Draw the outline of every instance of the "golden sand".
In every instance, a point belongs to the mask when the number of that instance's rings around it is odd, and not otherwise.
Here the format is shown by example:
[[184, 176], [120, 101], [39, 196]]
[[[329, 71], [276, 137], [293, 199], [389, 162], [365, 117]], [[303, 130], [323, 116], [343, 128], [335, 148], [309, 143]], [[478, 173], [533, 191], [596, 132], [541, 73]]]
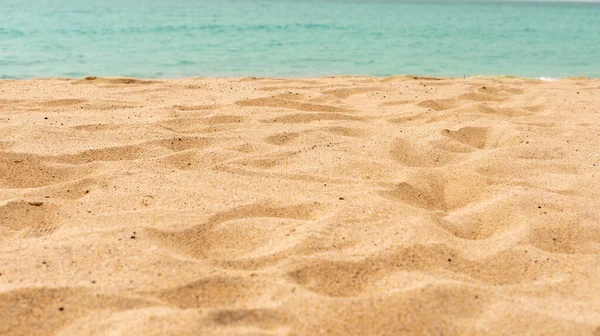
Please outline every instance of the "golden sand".
[[338, 334], [600, 334], [600, 80], [573, 79], [550, 82], [512, 78], [470, 78], [464, 79], [339, 77], [312, 79], [196, 79], [149, 81], [117, 78], [112, 79], [0, 81], [0, 335], [61, 335]]

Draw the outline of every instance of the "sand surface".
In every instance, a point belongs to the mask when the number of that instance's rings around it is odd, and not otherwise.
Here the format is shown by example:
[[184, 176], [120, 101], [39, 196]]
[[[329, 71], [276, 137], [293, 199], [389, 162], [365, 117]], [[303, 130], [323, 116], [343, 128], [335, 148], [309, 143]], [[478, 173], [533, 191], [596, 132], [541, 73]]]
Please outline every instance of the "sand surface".
[[196, 79], [149, 81], [114, 79], [0, 81], [0, 335], [69, 335], [330, 334], [334, 335], [401, 334], [600, 334], [600, 80], [573, 79], [550, 82], [511, 78], [438, 79], [405, 77], [386, 78], [347, 77], [311, 79]]

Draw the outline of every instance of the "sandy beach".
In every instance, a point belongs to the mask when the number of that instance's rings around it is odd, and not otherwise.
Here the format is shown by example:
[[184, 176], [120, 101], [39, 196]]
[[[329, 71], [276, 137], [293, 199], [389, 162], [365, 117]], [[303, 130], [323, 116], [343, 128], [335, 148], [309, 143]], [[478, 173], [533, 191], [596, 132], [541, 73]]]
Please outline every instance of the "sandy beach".
[[429, 78], [404, 76], [388, 78], [340, 77], [310, 79], [223, 79], [139, 80], [123, 78], [0, 80], [0, 335], [152, 335], [269, 334], [322, 335], [485, 334], [600, 335], [600, 80], [577, 78], [549, 82], [516, 78]]

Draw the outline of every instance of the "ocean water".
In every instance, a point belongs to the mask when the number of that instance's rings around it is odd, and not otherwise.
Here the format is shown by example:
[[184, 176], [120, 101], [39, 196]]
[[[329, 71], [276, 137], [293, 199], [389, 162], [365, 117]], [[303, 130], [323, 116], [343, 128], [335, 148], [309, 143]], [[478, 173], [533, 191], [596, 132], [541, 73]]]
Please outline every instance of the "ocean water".
[[224, 76], [281, 76], [363, 75], [384, 76], [403, 74], [446, 76], [507, 75], [556, 78], [571, 76], [600, 77], [600, 3], [499, 2], [482, 0], [477, 2], [449, 1], [341, 0], [0, 0], [0, 78], [111, 76], [155, 77]]

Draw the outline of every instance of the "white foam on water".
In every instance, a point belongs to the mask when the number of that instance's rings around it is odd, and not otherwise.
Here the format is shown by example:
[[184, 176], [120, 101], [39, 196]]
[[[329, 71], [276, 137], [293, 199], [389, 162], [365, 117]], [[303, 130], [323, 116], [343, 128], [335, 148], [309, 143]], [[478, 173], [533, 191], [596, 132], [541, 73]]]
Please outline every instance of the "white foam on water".
[[539, 78], [542, 81], [555, 81], [559, 80], [559, 78], [547, 77], [543, 77], [543, 76]]

